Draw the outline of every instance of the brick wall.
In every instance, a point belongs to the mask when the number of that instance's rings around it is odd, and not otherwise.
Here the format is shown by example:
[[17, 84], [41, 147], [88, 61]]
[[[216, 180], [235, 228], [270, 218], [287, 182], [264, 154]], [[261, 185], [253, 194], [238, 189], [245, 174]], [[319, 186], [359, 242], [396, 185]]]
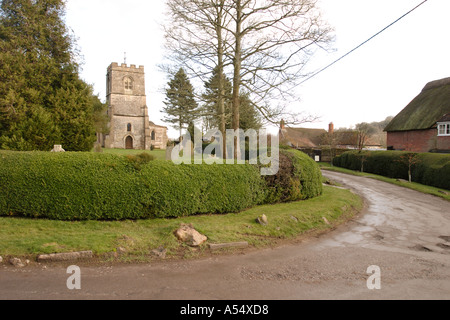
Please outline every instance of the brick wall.
[[437, 129], [433, 129], [425, 130], [420, 130], [400, 132], [388, 132], [387, 137], [387, 144], [388, 148], [392, 146], [394, 150], [401, 150], [417, 152], [428, 152], [432, 150], [450, 150], [450, 137], [437, 137]]
[[443, 136], [441, 137], [437, 137], [437, 149], [440, 150], [446, 150], [450, 151], [450, 136]]

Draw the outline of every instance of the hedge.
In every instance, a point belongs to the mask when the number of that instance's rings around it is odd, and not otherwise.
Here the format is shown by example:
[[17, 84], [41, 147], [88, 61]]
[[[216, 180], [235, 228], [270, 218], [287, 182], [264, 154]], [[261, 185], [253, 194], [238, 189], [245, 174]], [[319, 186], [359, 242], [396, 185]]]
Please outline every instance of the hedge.
[[316, 197], [322, 194], [323, 190], [321, 171], [317, 163], [306, 154], [297, 150], [287, 148], [285, 149], [280, 149], [280, 153], [279, 170], [277, 174], [273, 176], [266, 176], [265, 178], [267, 185], [266, 203], [286, 202], [293, 201], [304, 200]]
[[306, 199], [321, 194], [321, 186], [320, 171], [313, 161], [299, 152], [282, 151], [282, 154], [287, 154], [292, 164], [289, 191], [280, 197], [280, 190], [266, 177], [260, 176], [260, 168], [253, 165], [176, 165], [169, 161], [157, 160], [153, 161], [148, 157], [90, 153], [60, 153], [0, 151], [0, 216], [19, 216], [60, 220], [115, 220], [178, 217], [199, 214], [209, 214], [236, 213], [259, 204]]
[[450, 154], [426, 153], [415, 153], [400, 151], [361, 151], [349, 151], [333, 159], [333, 164], [336, 166], [360, 171], [363, 163], [363, 171], [392, 178], [404, 179], [408, 180], [408, 166], [406, 156], [411, 154], [416, 156], [416, 162], [412, 167], [412, 181], [422, 184], [450, 190]]

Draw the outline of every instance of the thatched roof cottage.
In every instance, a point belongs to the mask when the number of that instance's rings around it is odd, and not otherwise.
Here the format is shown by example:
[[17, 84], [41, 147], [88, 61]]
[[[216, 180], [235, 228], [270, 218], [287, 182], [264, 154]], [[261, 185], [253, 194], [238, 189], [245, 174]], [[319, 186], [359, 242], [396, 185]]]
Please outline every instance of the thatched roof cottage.
[[412, 100], [391, 122], [385, 129], [387, 133], [387, 143], [388, 149], [395, 150], [403, 150], [417, 152], [441, 152], [450, 153], [450, 78], [440, 79], [427, 84], [419, 95]]

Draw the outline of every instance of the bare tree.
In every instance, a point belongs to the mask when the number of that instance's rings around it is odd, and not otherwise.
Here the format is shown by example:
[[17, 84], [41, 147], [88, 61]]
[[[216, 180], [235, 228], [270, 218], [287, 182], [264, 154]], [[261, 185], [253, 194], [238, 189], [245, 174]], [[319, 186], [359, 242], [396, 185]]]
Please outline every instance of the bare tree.
[[[419, 153], [415, 152], [406, 152], [401, 155], [399, 160], [398, 161], [404, 164], [408, 167], [408, 180], [411, 184], [412, 180], [412, 172], [415, 165], [421, 162], [420, 155]], [[411, 143], [407, 143], [405, 147], [405, 150], [412, 150], [413, 148], [413, 144]]]
[[312, 48], [325, 47], [331, 42], [331, 28], [322, 21], [316, 4], [317, 0], [167, 0], [172, 21], [166, 32], [170, 50], [178, 63], [183, 63], [185, 69], [200, 77], [210, 72], [217, 66], [223, 73], [230, 68], [233, 82], [232, 105], [233, 130], [239, 129], [240, 119], [240, 94], [242, 89], [251, 94], [251, 100], [267, 122], [277, 125], [283, 116], [287, 125], [313, 121], [315, 117], [287, 111], [288, 100], [294, 98], [292, 89], [305, 75], [304, 67], [313, 53]]
[[355, 127], [357, 134], [357, 149], [361, 151], [365, 146], [369, 138], [375, 133], [376, 133], [376, 129], [371, 125], [367, 123], [363, 123], [357, 124]]
[[[239, 90], [243, 88], [252, 93], [252, 100], [265, 119], [270, 123], [278, 124], [282, 115], [287, 125], [297, 122], [304, 122], [312, 119], [295, 113], [288, 117], [284, 102], [293, 97], [291, 88], [297, 84], [299, 79], [305, 76], [304, 67], [312, 53], [309, 49], [315, 46], [326, 46], [331, 40], [330, 35], [331, 29], [321, 19], [314, 0], [233, 0], [226, 6], [227, 12], [233, 19], [234, 29], [228, 31], [233, 35], [234, 45], [232, 55], [234, 73], [233, 80], [233, 115], [236, 129], [239, 125]], [[273, 104], [282, 101], [277, 105]]]
[[[226, 0], [168, 0], [167, 4], [169, 11], [171, 22], [165, 29], [166, 47], [170, 53], [170, 58], [175, 64], [175, 68], [179, 65], [183, 65], [189, 74], [205, 83], [215, 69], [218, 74], [218, 95], [217, 99], [220, 122], [219, 129], [224, 137], [223, 142], [223, 150], [226, 151], [226, 141], [225, 137], [226, 133], [225, 104], [225, 70], [227, 62], [225, 60], [225, 52], [230, 41], [227, 35], [226, 27], [230, 21], [226, 14], [225, 7]], [[168, 72], [167, 66], [163, 66]]]

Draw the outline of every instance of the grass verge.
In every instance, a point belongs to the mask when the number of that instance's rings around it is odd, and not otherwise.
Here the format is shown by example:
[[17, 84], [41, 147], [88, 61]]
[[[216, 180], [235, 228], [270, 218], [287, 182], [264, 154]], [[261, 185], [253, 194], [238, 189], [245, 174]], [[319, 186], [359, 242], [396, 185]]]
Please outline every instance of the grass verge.
[[[136, 262], [157, 259], [150, 252], [162, 246], [167, 250], [166, 259], [198, 257], [210, 253], [207, 244], [243, 241], [247, 241], [251, 248], [262, 248], [275, 245], [284, 240], [292, 240], [311, 231], [325, 231], [350, 218], [363, 207], [362, 199], [349, 191], [326, 186], [322, 196], [310, 200], [273, 205], [259, 206], [237, 214], [217, 215], [206, 215], [172, 219], [165, 219], [114, 221], [91, 221], [69, 222], [20, 218], [0, 218], [0, 254], [4, 257], [18, 257], [27, 258], [33, 261], [40, 254], [92, 250], [97, 258], [102, 262], [117, 260], [121, 262]], [[208, 237], [208, 241], [199, 248], [190, 248], [178, 241], [172, 233], [183, 223], [191, 224], [200, 232]], [[262, 226], [254, 220], [263, 213], [268, 217], [269, 222], [268, 226]], [[114, 255], [118, 248], [124, 249], [126, 254]], [[330, 224], [325, 223], [324, 216]]]
[[371, 178], [393, 184], [415, 190], [424, 193], [436, 196], [444, 199], [450, 201], [450, 191], [442, 189], [413, 182], [411, 183], [407, 181], [403, 180], [395, 179], [373, 174], [356, 171], [338, 167], [332, 166], [328, 163], [320, 163], [320, 169], [326, 170], [349, 174], [358, 176], [362, 176]]

